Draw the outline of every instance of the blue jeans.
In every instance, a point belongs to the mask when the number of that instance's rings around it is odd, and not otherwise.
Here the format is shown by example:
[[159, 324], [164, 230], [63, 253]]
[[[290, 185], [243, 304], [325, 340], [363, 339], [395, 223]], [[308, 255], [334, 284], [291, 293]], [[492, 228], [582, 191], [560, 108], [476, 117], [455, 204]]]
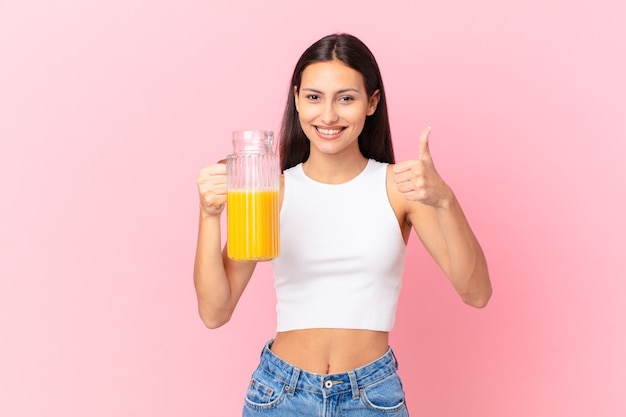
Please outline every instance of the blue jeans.
[[291, 365], [281, 359], [270, 350], [271, 340], [263, 349], [259, 366], [253, 374], [246, 395], [242, 417], [292, 417], [299, 416], [322, 417], [373, 417], [377, 416], [398, 417], [408, 417], [408, 412], [400, 379], [397, 373], [397, 361], [391, 349], [380, 358], [360, 368], [340, 374], [318, 374], [305, 371]]

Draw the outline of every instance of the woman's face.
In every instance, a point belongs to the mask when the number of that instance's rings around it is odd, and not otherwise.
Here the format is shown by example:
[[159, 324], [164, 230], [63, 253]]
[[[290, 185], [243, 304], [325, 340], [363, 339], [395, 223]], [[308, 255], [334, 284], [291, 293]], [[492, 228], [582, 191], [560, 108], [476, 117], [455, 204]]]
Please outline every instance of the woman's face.
[[294, 87], [295, 102], [302, 128], [311, 143], [311, 156], [317, 153], [328, 154], [339, 154], [347, 152], [359, 152], [358, 143], [358, 138], [363, 128], [367, 116], [373, 114], [379, 101], [379, 90], [368, 98], [362, 75], [357, 71], [349, 67], [339, 60], [315, 63], [306, 67], [302, 74], [300, 90]]

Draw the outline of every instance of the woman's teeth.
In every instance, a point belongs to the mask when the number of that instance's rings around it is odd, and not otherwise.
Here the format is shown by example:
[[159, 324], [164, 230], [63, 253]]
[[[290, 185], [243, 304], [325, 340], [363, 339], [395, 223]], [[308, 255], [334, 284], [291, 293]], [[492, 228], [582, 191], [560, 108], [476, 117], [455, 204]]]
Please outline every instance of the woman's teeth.
[[342, 130], [342, 128], [334, 129], [326, 129], [318, 127], [317, 126], [317, 130], [321, 133], [325, 135], [332, 135], [340, 133]]

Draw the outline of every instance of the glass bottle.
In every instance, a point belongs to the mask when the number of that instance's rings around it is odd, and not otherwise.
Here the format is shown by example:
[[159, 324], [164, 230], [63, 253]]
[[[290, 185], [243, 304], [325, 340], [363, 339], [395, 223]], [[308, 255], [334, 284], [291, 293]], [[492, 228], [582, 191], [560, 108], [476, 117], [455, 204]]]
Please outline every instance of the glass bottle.
[[278, 156], [273, 149], [273, 131], [250, 130], [233, 132], [233, 140], [234, 152], [227, 157], [227, 251], [230, 258], [237, 261], [268, 261], [279, 255], [279, 203], [280, 173]]

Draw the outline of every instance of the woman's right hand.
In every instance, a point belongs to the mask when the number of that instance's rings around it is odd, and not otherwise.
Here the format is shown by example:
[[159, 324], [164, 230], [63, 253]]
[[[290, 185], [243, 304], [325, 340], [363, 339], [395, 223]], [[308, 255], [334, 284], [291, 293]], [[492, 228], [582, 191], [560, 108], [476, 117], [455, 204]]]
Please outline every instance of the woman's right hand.
[[214, 164], [205, 167], [201, 169], [197, 180], [197, 185], [199, 193], [201, 210], [205, 215], [212, 216], [219, 216], [222, 212], [226, 203], [227, 197], [226, 168], [225, 158]]

